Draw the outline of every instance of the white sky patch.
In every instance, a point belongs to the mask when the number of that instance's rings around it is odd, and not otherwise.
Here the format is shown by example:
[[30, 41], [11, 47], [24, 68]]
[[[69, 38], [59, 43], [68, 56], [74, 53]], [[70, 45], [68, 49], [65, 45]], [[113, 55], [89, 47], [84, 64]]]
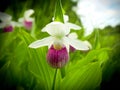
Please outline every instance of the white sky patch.
[[79, 17], [80, 18], [85, 29], [85, 36], [86, 36], [92, 33], [94, 29], [94, 28], [98, 28], [102, 29], [109, 25], [113, 27], [114, 27], [119, 24], [120, 24], [120, 0], [79, 0], [76, 7], [73, 8], [73, 9]]

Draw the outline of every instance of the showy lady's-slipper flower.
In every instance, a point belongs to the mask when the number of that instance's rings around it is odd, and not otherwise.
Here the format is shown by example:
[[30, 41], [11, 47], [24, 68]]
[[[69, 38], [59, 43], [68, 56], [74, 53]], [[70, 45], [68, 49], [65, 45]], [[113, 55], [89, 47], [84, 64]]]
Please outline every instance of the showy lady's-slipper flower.
[[60, 68], [64, 66], [68, 61], [69, 57], [69, 47], [70, 45], [76, 49], [79, 50], [87, 50], [89, 49], [87, 45], [86, 47], [86, 44], [82, 43], [84, 42], [76, 39], [72, 39], [66, 36], [70, 33], [70, 29], [66, 24], [59, 22], [52, 22], [48, 24], [42, 29], [43, 32], [47, 32], [50, 36], [45, 38], [41, 40], [38, 40], [29, 45], [29, 47], [34, 48], [36, 48], [44, 46], [49, 46], [49, 49], [47, 55], [47, 60], [50, 65], [55, 68]]
[[20, 26], [19, 25], [17, 22], [13, 21], [12, 20], [12, 16], [9, 15], [5, 13], [0, 12], [0, 22], [1, 20], [0, 24], [0, 28], [4, 29], [3, 30], [3, 32], [10, 32], [14, 30], [12, 29], [16, 26]]
[[30, 17], [34, 12], [34, 10], [30, 9], [26, 11], [25, 10], [24, 16], [18, 19], [20, 20], [18, 20], [21, 24], [21, 26], [23, 26], [28, 30], [32, 29], [33, 24], [34, 20], [34, 18]]

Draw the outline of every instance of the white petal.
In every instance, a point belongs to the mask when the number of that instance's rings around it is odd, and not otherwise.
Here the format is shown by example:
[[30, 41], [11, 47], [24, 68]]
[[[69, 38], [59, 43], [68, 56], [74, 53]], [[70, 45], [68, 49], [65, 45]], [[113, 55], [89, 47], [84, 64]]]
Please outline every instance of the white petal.
[[81, 27], [75, 24], [71, 23], [65, 23], [70, 29], [79, 30], [81, 29]]
[[67, 15], [62, 16], [64, 17], [64, 23], [67, 23], [69, 20], [69, 16]]
[[32, 9], [28, 9], [30, 10], [25, 11], [24, 15], [25, 19], [28, 19], [34, 12], [34, 10]]
[[34, 20], [35, 19], [30, 17], [25, 20], [33, 22]]
[[92, 45], [87, 41], [83, 41], [83, 43], [87, 45], [89, 48], [90, 49], [92, 49]]
[[87, 45], [83, 43], [84, 42], [79, 40], [68, 38], [69, 37], [65, 37], [64, 40], [64, 41], [73, 47], [78, 50], [89, 50], [89, 49]]
[[19, 22], [23, 23], [24, 22], [24, 18], [19, 18], [18, 21]]
[[44, 38], [40, 40], [38, 40], [34, 42], [29, 45], [30, 48], [38, 48], [39, 47], [52, 45], [50, 44], [53, 43], [53, 38], [51, 37], [46, 37], [48, 38]]
[[5, 13], [0, 12], [0, 20], [4, 21], [2, 22], [10, 21], [12, 18], [13, 17]]
[[23, 26], [21, 23], [12, 21], [12, 22], [9, 23], [14, 27], [16, 26], [19, 27]]
[[60, 22], [52, 22], [48, 24], [42, 29], [42, 32], [46, 32], [51, 35], [54, 36], [64, 36], [68, 34], [69, 34], [70, 30], [66, 25]]
[[63, 43], [67, 49], [67, 50], [69, 54], [69, 48], [70, 46], [67, 42], [63, 41]]
[[5, 23], [0, 23], [0, 28], [3, 28], [7, 25]]
[[72, 39], [77, 39], [78, 37], [79, 36], [75, 33], [71, 33], [67, 36]]
[[58, 45], [62, 46], [63, 44], [63, 40], [55, 37], [53, 37], [53, 43], [54, 45]]

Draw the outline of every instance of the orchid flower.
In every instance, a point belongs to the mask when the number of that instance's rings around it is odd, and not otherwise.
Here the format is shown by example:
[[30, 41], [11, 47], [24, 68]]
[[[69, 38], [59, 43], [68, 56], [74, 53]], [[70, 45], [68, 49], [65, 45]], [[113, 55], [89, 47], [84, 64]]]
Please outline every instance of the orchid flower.
[[30, 30], [32, 28], [34, 20], [34, 18], [30, 17], [34, 12], [34, 10], [30, 9], [26, 11], [25, 10], [24, 16], [18, 19], [20, 20], [18, 20], [22, 25], [20, 26], [24, 26], [27, 30]]
[[90, 49], [85, 45], [87, 44], [82, 43], [84, 42], [76, 39], [73, 39], [66, 36], [70, 33], [70, 29], [66, 24], [59, 22], [52, 22], [48, 24], [42, 29], [43, 32], [47, 32], [50, 36], [42, 39], [43, 40], [38, 40], [29, 45], [29, 47], [34, 48], [36, 48], [44, 46], [48, 46], [49, 48], [47, 55], [47, 60], [50, 65], [55, 68], [59, 68], [63, 67], [66, 63], [67, 61], [68, 63], [69, 55], [69, 47], [70, 45], [76, 49], [79, 50], [86, 50]]
[[12, 16], [9, 15], [5, 13], [0, 12], [0, 20], [1, 20], [0, 24], [0, 28], [4, 29], [3, 30], [3, 32], [10, 32], [14, 30], [12, 29], [16, 26], [20, 26], [19, 23], [18, 23], [14, 21], [12, 21]]

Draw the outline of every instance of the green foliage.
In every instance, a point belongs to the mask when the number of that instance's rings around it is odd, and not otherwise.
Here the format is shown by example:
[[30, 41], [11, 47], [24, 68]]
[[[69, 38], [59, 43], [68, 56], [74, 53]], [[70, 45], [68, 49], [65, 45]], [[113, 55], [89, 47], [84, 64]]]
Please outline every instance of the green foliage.
[[51, 88], [52, 84], [52, 82], [54, 71], [51, 67], [49, 67], [46, 61], [46, 51], [47, 53], [46, 48], [42, 48], [34, 50], [35, 49], [28, 48], [28, 46], [33, 40], [33, 39], [30, 35], [23, 31], [20, 31], [20, 35], [24, 35], [20, 37], [22, 38], [22, 39], [26, 45], [28, 59], [29, 61], [29, 68], [30, 72], [34, 74], [37, 78], [42, 85], [43, 83], [43, 89], [47, 89], [46, 90]]
[[96, 87], [100, 85], [101, 79], [101, 72], [102, 74], [101, 70], [100, 65], [98, 62], [94, 62], [89, 64], [82, 66], [84, 67], [79, 68], [81, 67], [76, 65], [77, 68], [78, 66], [77, 70], [76, 68], [74, 68], [68, 73], [67, 74], [65, 78], [63, 80], [61, 86], [61, 90], [67, 90], [65, 89], [74, 90], [72, 89], [79, 90], [77, 89], [82, 90], [90, 90], [90, 89], [92, 90], [96, 88]]
[[54, 21], [59, 21], [64, 23], [63, 15], [63, 11], [61, 3], [61, 0], [57, 0], [56, 3], [54, 16]]
[[[35, 12], [34, 17], [35, 15], [35, 19], [34, 26], [31, 32], [26, 30], [23, 28], [15, 28], [13, 32], [7, 33], [0, 32], [0, 90], [11, 90], [9, 89], [16, 90], [47, 90], [51, 90], [53, 85], [55, 71], [56, 70], [49, 66], [46, 60], [46, 54], [48, 50], [48, 47], [43, 47], [35, 49], [32, 49], [28, 47], [29, 44], [36, 40], [43, 38], [49, 35], [40, 31], [46, 24], [52, 21], [51, 18], [53, 17], [53, 13], [54, 13], [54, 15], [55, 21], [59, 21], [63, 22], [63, 11], [62, 6], [60, 0], [55, 1], [57, 2], [56, 7], [55, 2], [52, 2], [48, 0], [40, 0], [38, 4], [36, 0], [35, 2], [20, 3], [20, 7], [24, 6], [23, 11], [18, 11], [21, 9], [15, 10], [16, 14], [14, 14], [13, 7], [17, 7], [16, 4], [9, 9], [6, 10], [6, 12], [9, 12], [14, 15], [15, 20], [23, 15], [23, 12], [31, 6], [34, 8]], [[71, 53], [70, 54], [70, 59], [66, 66], [60, 70], [57, 71], [56, 78], [54, 85], [54, 89], [57, 90], [67, 90], [65, 89], [72, 90], [93, 90], [98, 88], [105, 79], [111, 75], [112, 75], [116, 68], [118, 71], [120, 67], [119, 61], [120, 61], [119, 53], [120, 43], [119, 35], [120, 35], [119, 29], [120, 25], [116, 28], [112, 28], [108, 27], [101, 31], [97, 32], [93, 32], [90, 36], [86, 37], [83, 36], [84, 28], [80, 31], [75, 31], [79, 36], [79, 37], [86, 41], [86, 39], [90, 41], [93, 47], [94, 48], [88, 51], [78, 51]], [[80, 24], [80, 22], [73, 12], [72, 12], [70, 8], [73, 4], [68, 0], [64, 4], [63, 2], [63, 6], [68, 14], [73, 18], [69, 20], [73, 21], [72, 22]], [[54, 5], [56, 8], [54, 12], [53, 11], [54, 9]], [[36, 4], [36, 5], [33, 6], [33, 4]]]

